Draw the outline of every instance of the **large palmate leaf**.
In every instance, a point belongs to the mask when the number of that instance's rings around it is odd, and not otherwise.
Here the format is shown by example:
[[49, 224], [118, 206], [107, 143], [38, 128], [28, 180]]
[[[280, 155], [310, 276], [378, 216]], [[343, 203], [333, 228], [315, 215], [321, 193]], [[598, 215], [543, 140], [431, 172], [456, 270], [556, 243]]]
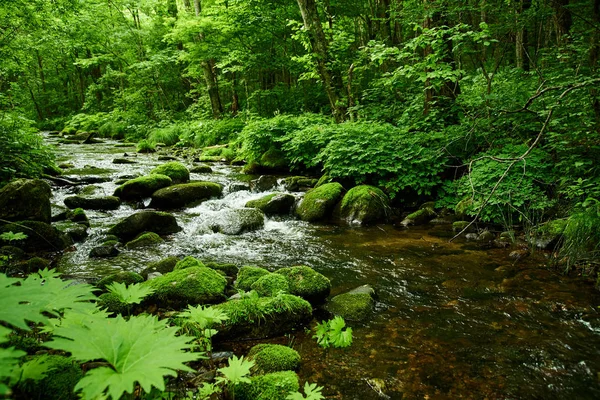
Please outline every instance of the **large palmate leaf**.
[[110, 364], [110, 367], [101, 367], [90, 370], [77, 384], [76, 390], [81, 390], [84, 398], [94, 399], [99, 396], [107, 395], [113, 399], [119, 399], [124, 392], [132, 393], [137, 381], [146, 392], [150, 392], [153, 386], [162, 391], [165, 389], [164, 376], [176, 376], [176, 370], [191, 371], [183, 363], [198, 359], [202, 354], [187, 352], [191, 338], [184, 336], [176, 336], [177, 327], [168, 327], [164, 321], [159, 321], [156, 317], [144, 315], [132, 317], [127, 321], [120, 316], [114, 318], [107, 318], [90, 315], [74, 324], [54, 328], [55, 339], [46, 345], [51, 348], [70, 352], [75, 359], [82, 361], [103, 360]]
[[26, 330], [30, 330], [26, 321], [37, 323], [44, 323], [49, 320], [44, 313], [58, 315], [58, 312], [69, 309], [88, 310], [95, 308], [93, 304], [88, 301], [96, 298], [92, 292], [93, 286], [85, 284], [75, 284], [71, 281], [62, 281], [53, 271], [43, 270], [36, 274], [29, 275], [26, 279], [10, 278], [0, 273], [0, 321], [4, 321], [14, 326]]
[[107, 286], [108, 291], [112, 293], [117, 296], [122, 303], [129, 304], [140, 304], [143, 299], [154, 292], [154, 289], [150, 288], [150, 287], [135, 283], [128, 286], [126, 284], [117, 282], [113, 282]]
[[251, 368], [254, 366], [255, 362], [250, 360], [244, 360], [244, 357], [237, 358], [234, 354], [228, 361], [228, 366], [218, 369], [218, 373], [219, 372], [225, 376], [223, 377], [218, 377], [217, 380], [219, 382], [224, 382], [229, 383], [234, 385], [238, 383], [250, 383], [249, 377]]

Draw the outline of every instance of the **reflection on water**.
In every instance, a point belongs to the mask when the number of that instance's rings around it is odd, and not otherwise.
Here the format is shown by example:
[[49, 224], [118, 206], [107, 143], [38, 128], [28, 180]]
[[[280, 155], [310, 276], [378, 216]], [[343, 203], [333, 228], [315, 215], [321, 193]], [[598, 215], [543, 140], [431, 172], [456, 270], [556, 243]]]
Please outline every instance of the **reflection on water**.
[[[273, 269], [302, 263], [311, 266], [332, 280], [334, 295], [363, 284], [370, 284], [378, 291], [377, 311], [368, 323], [354, 327], [354, 346], [343, 350], [318, 348], [310, 332], [299, 332], [273, 341], [293, 345], [303, 356], [300, 378], [326, 386], [327, 397], [340, 399], [419, 398], [504, 398], [585, 399], [600, 398], [600, 317], [597, 312], [600, 299], [589, 284], [574, 278], [566, 278], [544, 267], [544, 254], [536, 254], [515, 265], [507, 256], [509, 251], [500, 249], [479, 249], [463, 242], [447, 243], [447, 227], [431, 227], [402, 230], [386, 225], [364, 228], [309, 224], [289, 218], [267, 219], [264, 230], [233, 236], [212, 233], [206, 226], [226, 209], [242, 207], [247, 201], [264, 195], [245, 190], [231, 193], [226, 189], [240, 178], [235, 167], [216, 165], [213, 174], [192, 174], [192, 179], [213, 181], [225, 185], [224, 197], [175, 214], [183, 229], [155, 249], [142, 251], [123, 251], [118, 258], [100, 261], [88, 259], [89, 250], [101, 240], [102, 233], [120, 219], [135, 211], [127, 205], [114, 212], [87, 212], [92, 223], [91, 238], [63, 257], [59, 266], [68, 274], [85, 276], [102, 275], [114, 270], [141, 270], [150, 262], [169, 255], [192, 255], [204, 260], [260, 265]], [[114, 166], [112, 159], [124, 151], [110, 144], [98, 145], [64, 145], [59, 148], [61, 161], [72, 160], [77, 168], [99, 167], [112, 181], [98, 184], [102, 193], [111, 195], [115, 187], [114, 180], [119, 176], [146, 173], [158, 163], [156, 155], [136, 156], [137, 164]], [[56, 191], [54, 201], [59, 204], [73, 189]], [[243, 351], [255, 343], [222, 344]]]

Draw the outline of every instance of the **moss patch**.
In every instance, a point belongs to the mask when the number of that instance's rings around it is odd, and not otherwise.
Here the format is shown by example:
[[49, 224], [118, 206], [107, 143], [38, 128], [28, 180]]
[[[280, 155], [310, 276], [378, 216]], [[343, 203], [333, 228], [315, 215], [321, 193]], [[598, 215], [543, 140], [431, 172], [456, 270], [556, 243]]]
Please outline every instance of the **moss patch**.
[[51, 368], [41, 380], [35, 381], [27, 380], [19, 384], [19, 388], [25, 398], [34, 399], [49, 399], [47, 398], [66, 400], [74, 400], [80, 397], [74, 393], [75, 384], [84, 376], [81, 367], [72, 358], [56, 355], [43, 355], [41, 356], [35, 356], [32, 358], [45, 357], [47, 365]]
[[299, 390], [299, 384], [298, 377], [294, 371], [281, 371], [257, 376], [250, 378], [250, 383], [241, 383], [235, 386], [234, 391], [236, 400], [285, 400], [291, 392], [295, 392]]
[[150, 173], [153, 174], [158, 174], [165, 175], [171, 178], [174, 183], [184, 183], [189, 181], [189, 170], [181, 163], [175, 161], [171, 162], [168, 162], [157, 167], [153, 169]]
[[242, 266], [239, 270], [235, 284], [236, 289], [246, 291], [250, 291], [253, 284], [260, 278], [266, 275], [270, 275], [269, 271], [263, 268], [252, 266]]
[[114, 196], [121, 198], [123, 200], [140, 200], [151, 196], [156, 191], [165, 187], [170, 186], [173, 182], [169, 176], [158, 174], [149, 174], [151, 175], [144, 176], [129, 180], [115, 190]]
[[291, 293], [307, 300], [313, 304], [322, 303], [328, 296], [330, 292], [331, 286], [330, 280], [328, 278], [309, 267], [305, 266], [294, 266], [296, 267], [284, 268], [274, 272], [283, 276], [287, 279]]
[[147, 232], [139, 235], [133, 240], [125, 244], [125, 247], [130, 250], [133, 249], [146, 247], [153, 246], [164, 241], [159, 235], [153, 232]]
[[274, 193], [255, 200], [248, 201], [244, 207], [256, 208], [262, 211], [267, 215], [282, 215], [289, 214], [295, 202], [295, 198], [293, 195], [282, 193]]
[[180, 184], [167, 187], [158, 190], [152, 194], [152, 201], [149, 207], [164, 209], [173, 209], [196, 205], [213, 197], [219, 197], [222, 193], [222, 185], [210, 182], [194, 182], [190, 183]]
[[121, 272], [109, 275], [99, 281], [96, 285], [100, 289], [105, 290], [108, 285], [114, 282], [127, 284], [128, 285], [135, 283], [139, 283], [144, 282], [144, 278], [140, 274], [133, 272]]
[[287, 278], [282, 275], [278, 274], [268, 274], [263, 276], [258, 279], [251, 285], [251, 289], [256, 291], [260, 296], [274, 296], [280, 293], [289, 293], [290, 291], [289, 284]]
[[202, 262], [195, 258], [191, 256], [186, 256], [185, 258], [177, 262], [174, 268], [174, 270], [180, 270], [188, 268], [197, 267], [205, 267], [205, 266]]
[[374, 186], [365, 185], [361, 185], [350, 189], [342, 199], [340, 210], [340, 216], [350, 223], [369, 224], [384, 221], [389, 213], [390, 208], [388, 196], [382, 191]]
[[326, 308], [331, 313], [336, 316], [340, 316], [345, 319], [351, 321], [361, 321], [366, 319], [371, 314], [374, 303], [373, 297], [373, 289], [369, 286], [365, 285], [346, 293], [341, 294], [334, 297], [327, 303]]
[[175, 256], [171, 256], [166, 258], [165, 258], [153, 263], [149, 264], [148, 267], [143, 270], [140, 275], [147, 279], [149, 274], [158, 272], [163, 275], [170, 272], [174, 270], [175, 266], [179, 260], [179, 258]]
[[300, 354], [295, 350], [286, 346], [274, 344], [259, 344], [251, 348], [247, 358], [255, 361], [255, 365], [254, 369], [257, 374], [262, 374], [281, 371], [299, 370], [300, 365]]
[[304, 198], [297, 209], [297, 214], [302, 220], [311, 222], [316, 221], [323, 220], [331, 216], [331, 213], [341, 197], [344, 189], [339, 183], [334, 182], [325, 184], [307, 192]]

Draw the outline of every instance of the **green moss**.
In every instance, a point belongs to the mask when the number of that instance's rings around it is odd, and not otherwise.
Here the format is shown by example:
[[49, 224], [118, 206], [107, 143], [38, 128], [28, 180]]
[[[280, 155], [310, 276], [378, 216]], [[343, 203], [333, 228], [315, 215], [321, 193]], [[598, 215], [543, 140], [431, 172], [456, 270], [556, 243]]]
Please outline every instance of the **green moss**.
[[154, 144], [146, 140], [141, 140], [137, 145], [135, 150], [139, 153], [153, 153], [157, 150], [156, 149]]
[[274, 193], [255, 200], [248, 201], [245, 206], [246, 207], [259, 209], [267, 215], [274, 215], [289, 214], [296, 200], [294, 196], [286, 193]]
[[288, 162], [283, 151], [272, 147], [262, 155], [259, 162], [260, 165], [271, 169], [281, 169], [279, 170], [287, 169], [288, 165]]
[[174, 268], [174, 270], [180, 270], [193, 267], [205, 267], [205, 266], [202, 262], [195, 258], [191, 256], [186, 256], [185, 258], [177, 262]]
[[117, 240], [107, 240], [102, 243], [101, 246], [117, 246], [119, 243], [119, 241]]
[[307, 192], [303, 200], [300, 204], [297, 210], [298, 215], [302, 220], [311, 222], [321, 220], [328, 218], [341, 197], [344, 190], [340, 183], [334, 182], [325, 184]]
[[222, 272], [227, 276], [231, 277], [235, 277], [238, 273], [239, 269], [235, 264], [226, 263], [206, 262], [205, 261], [204, 265], [209, 268]]
[[321, 176], [317, 182], [314, 187], [316, 188], [328, 183], [330, 183], [332, 182], [332, 178], [328, 177], [330, 176], [326, 174], [322, 176]]
[[473, 202], [472, 198], [469, 197], [465, 198], [456, 204], [455, 208], [455, 211], [456, 215], [463, 217], [467, 215], [467, 214], [470, 210], [472, 208]]
[[189, 170], [182, 163], [174, 161], [175, 162], [168, 162], [157, 167], [153, 169], [150, 173], [155, 174], [165, 175], [171, 178], [174, 183], [184, 183], [189, 181]]
[[47, 260], [43, 258], [37, 257], [36, 257], [29, 259], [27, 262], [27, 272], [31, 273], [34, 272], [45, 269], [45, 268], [49, 268], [50, 262]]
[[107, 276], [99, 281], [96, 285], [99, 289], [105, 290], [106, 286], [114, 282], [123, 283], [129, 285], [135, 283], [139, 283], [144, 282], [144, 278], [139, 274], [134, 272], [130, 272], [126, 271], [127, 272], [121, 272], [112, 274]]
[[309, 267], [305, 266], [294, 266], [296, 267], [284, 268], [274, 272], [283, 276], [287, 279], [291, 293], [307, 300], [312, 303], [318, 303], [324, 301], [330, 293], [331, 285], [330, 281], [328, 278]]
[[274, 296], [281, 292], [286, 293], [290, 293], [289, 284], [287, 278], [282, 275], [278, 274], [268, 274], [263, 276], [258, 279], [251, 285], [251, 289], [256, 291], [260, 296]]
[[[42, 340], [34, 336], [40, 336], [32, 332], [19, 331], [21, 332], [17, 333], [13, 332], [8, 336], [8, 343], [2, 345], [8, 347], [14, 347], [17, 349], [25, 351], [28, 354], [32, 355], [41, 350], [46, 350], [42, 345]], [[35, 337], [25, 336], [26, 335], [31, 335]]]
[[106, 309], [109, 313], [120, 314], [126, 315], [128, 310], [128, 305], [120, 300], [119, 296], [113, 293], [109, 292], [110, 293], [105, 293], [99, 296], [97, 303], [97, 306], [101, 309]]
[[313, 188], [317, 184], [318, 180], [316, 179], [303, 176], [291, 176], [293, 177], [288, 177], [284, 179], [284, 185], [287, 190], [292, 191], [296, 191], [309, 188]]
[[64, 127], [64, 128], [61, 132], [61, 134], [66, 135], [74, 135], [77, 133], [77, 129], [76, 128], [67, 126], [68, 127]]
[[190, 169], [190, 173], [194, 173], [203, 174], [212, 173], [213, 171], [211, 167], [207, 165], [196, 165]]
[[133, 240], [125, 244], [126, 249], [134, 249], [144, 247], [152, 246], [157, 244], [163, 242], [163, 239], [157, 234], [153, 232], [146, 232], [139, 235]]
[[365, 224], [374, 223], [385, 220], [389, 212], [390, 208], [388, 196], [381, 190], [373, 186], [365, 185], [361, 185], [350, 189], [342, 199], [340, 210], [340, 216], [350, 222], [357, 222], [361, 224]]
[[259, 199], [253, 200], [248, 201], [245, 205], [245, 207], [252, 208], [257, 208], [262, 210], [274, 197], [280, 194], [281, 193], [273, 193], [268, 195], [267, 195]]
[[369, 286], [362, 286], [349, 292], [338, 295], [334, 297], [327, 303], [326, 308], [331, 313], [336, 316], [340, 316], [346, 320], [353, 321], [361, 321], [367, 318], [371, 313], [374, 303], [372, 295], [374, 290]]
[[152, 194], [152, 201], [149, 207], [164, 209], [173, 209], [196, 205], [213, 197], [219, 197], [222, 193], [222, 185], [210, 182], [194, 182], [179, 184], [163, 188], [157, 191]]
[[182, 306], [190, 304], [198, 304], [215, 303], [224, 299], [224, 293], [227, 282], [225, 278], [216, 271], [205, 267], [192, 267], [175, 271], [153, 279], [144, 283], [156, 291], [151, 297], [153, 300], [175, 306]]
[[255, 364], [254, 370], [258, 374], [262, 374], [281, 371], [299, 370], [300, 364], [300, 354], [295, 350], [286, 346], [275, 344], [259, 344], [251, 348], [247, 359], [254, 360]]
[[428, 208], [424, 208], [416, 211], [410, 214], [406, 217], [402, 223], [404, 225], [418, 225], [427, 223], [437, 215], [432, 209]]
[[151, 272], [152, 273], [157, 272], [163, 275], [170, 272], [174, 270], [175, 266], [179, 260], [179, 258], [175, 256], [171, 256], [152, 263], [140, 273], [146, 280]]
[[74, 400], [80, 397], [74, 393], [75, 384], [84, 376], [80, 366], [72, 359], [67, 357], [56, 355], [33, 356], [36, 357], [44, 357], [46, 365], [51, 368], [41, 380], [35, 381], [27, 380], [19, 384], [19, 388], [24, 398], [33, 399], [47, 399]]
[[[454, 232], [460, 232], [468, 226], [469, 226], [470, 222], [468, 221], [456, 221], [452, 224], [452, 228]], [[473, 225], [470, 226], [473, 228], [468, 230], [470, 231], [475, 231], [475, 226]]]
[[239, 269], [235, 286], [239, 290], [250, 291], [252, 284], [256, 282], [260, 278], [266, 275], [270, 275], [270, 272], [263, 268], [252, 266], [244, 266]]
[[149, 197], [156, 191], [165, 187], [170, 186], [173, 182], [169, 176], [158, 174], [149, 174], [151, 175], [144, 176], [129, 180], [120, 186], [115, 191], [113, 195], [125, 200], [138, 200]]
[[299, 384], [298, 377], [294, 371], [281, 371], [253, 377], [250, 379], [251, 383], [241, 383], [235, 386], [234, 393], [236, 400], [285, 400], [291, 392], [295, 392], [299, 390]]
[[555, 220], [549, 221], [540, 227], [539, 233], [553, 236], [557, 236], [563, 234], [568, 224], [568, 220], [564, 219]]
[[71, 211], [68, 215], [70, 220], [74, 222], [83, 223], [89, 226], [89, 220], [85, 212], [82, 208], [75, 208], [75, 209]]

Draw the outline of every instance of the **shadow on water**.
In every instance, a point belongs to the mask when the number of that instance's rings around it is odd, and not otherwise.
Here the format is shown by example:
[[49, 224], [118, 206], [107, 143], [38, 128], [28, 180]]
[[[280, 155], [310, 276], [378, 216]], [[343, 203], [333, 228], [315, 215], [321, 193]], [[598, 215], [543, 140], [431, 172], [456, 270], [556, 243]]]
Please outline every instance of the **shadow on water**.
[[[302, 264], [311, 266], [331, 279], [334, 295], [364, 284], [371, 284], [379, 294], [376, 310], [368, 323], [354, 326], [354, 344], [348, 349], [319, 349], [310, 331], [298, 332], [272, 341], [295, 347], [302, 355], [301, 379], [323, 385], [328, 398], [352, 399], [447, 398], [498, 399], [502, 398], [585, 399], [600, 398], [600, 317], [598, 313], [599, 296], [590, 285], [575, 278], [568, 278], [544, 267], [544, 255], [538, 253], [514, 265], [505, 249], [484, 249], [465, 242], [448, 242], [448, 227], [430, 227], [401, 230], [388, 225], [360, 228], [331, 225], [311, 225], [290, 218], [267, 219], [263, 230], [235, 236], [216, 234], [208, 230], [208, 223], [229, 208], [242, 207], [247, 201], [265, 195], [244, 190], [233, 193], [227, 189], [239, 179], [239, 169], [218, 164], [213, 174], [193, 174], [191, 179], [218, 182], [225, 186], [225, 196], [175, 214], [184, 231], [170, 237], [156, 249], [142, 251], [124, 251], [117, 257], [109, 260], [89, 260], [88, 253], [101, 239], [103, 233], [118, 220], [135, 211], [127, 205], [114, 212], [88, 212], [92, 225], [90, 239], [62, 258], [60, 268], [66, 273], [77, 276], [100, 276], [116, 270], [140, 271], [151, 262], [169, 255], [192, 255], [204, 260], [263, 266], [271, 269]], [[121, 151], [109, 143], [91, 147], [73, 145], [60, 147], [61, 161], [72, 161], [79, 173], [99, 168], [111, 181], [97, 184], [101, 193], [112, 194], [118, 176], [146, 173], [159, 163], [156, 155], [135, 157], [137, 164], [114, 166], [111, 158]], [[60, 204], [72, 189], [60, 189], [55, 194], [55, 202]], [[254, 342], [225, 344], [243, 352]]]

